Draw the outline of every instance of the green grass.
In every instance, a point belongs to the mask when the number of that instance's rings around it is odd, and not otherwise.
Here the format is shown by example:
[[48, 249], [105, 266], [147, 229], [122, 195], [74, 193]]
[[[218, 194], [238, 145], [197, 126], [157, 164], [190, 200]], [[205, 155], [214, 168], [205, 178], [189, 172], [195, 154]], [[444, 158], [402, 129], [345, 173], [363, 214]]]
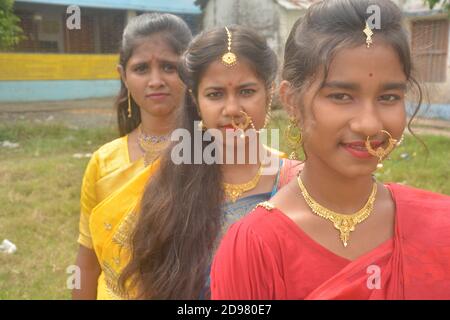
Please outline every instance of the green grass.
[[[402, 145], [395, 150], [390, 157], [392, 159], [384, 161], [384, 167], [377, 176], [381, 181], [390, 182], [397, 182], [416, 187], [450, 195], [450, 138], [442, 136], [424, 135], [419, 136], [425, 144], [428, 152], [417, 139], [410, 135], [407, 135]], [[409, 155], [405, 160], [402, 155]]]
[[[78, 231], [80, 184], [88, 158], [78, 159], [73, 157], [73, 153], [91, 153], [102, 144], [115, 138], [117, 134], [113, 128], [102, 127], [75, 130], [58, 124], [35, 124], [27, 122], [0, 123], [0, 142], [6, 140], [20, 143], [20, 147], [15, 149], [0, 148], [0, 241], [6, 238], [18, 245], [18, 251], [11, 255], [0, 253], [0, 299], [70, 299], [70, 291], [66, 287], [66, 268], [74, 262], [78, 246], [76, 242]], [[434, 136], [421, 136], [431, 151], [428, 157], [419, 143], [409, 135], [402, 146], [393, 153], [391, 160], [387, 161], [379, 179], [383, 181], [394, 181], [450, 195], [449, 175], [450, 138]], [[273, 126], [285, 126], [286, 122], [281, 117], [273, 120]], [[404, 160], [399, 156], [403, 153], [409, 153], [409, 160]], [[281, 139], [281, 149], [287, 153], [286, 147]]]
[[20, 143], [20, 147], [15, 149], [0, 148], [0, 241], [6, 238], [16, 244], [18, 251], [11, 255], [0, 253], [0, 299], [65, 299], [70, 297], [70, 292], [66, 287], [66, 268], [74, 262], [77, 246], [76, 240], [78, 227], [80, 187], [82, 177], [88, 158], [77, 159], [73, 157], [73, 153], [89, 153], [115, 136], [115, 132], [108, 128], [75, 130], [59, 125], [39, 125], [21, 122], [14, 124], [0, 124], [0, 142], [6, 140]]

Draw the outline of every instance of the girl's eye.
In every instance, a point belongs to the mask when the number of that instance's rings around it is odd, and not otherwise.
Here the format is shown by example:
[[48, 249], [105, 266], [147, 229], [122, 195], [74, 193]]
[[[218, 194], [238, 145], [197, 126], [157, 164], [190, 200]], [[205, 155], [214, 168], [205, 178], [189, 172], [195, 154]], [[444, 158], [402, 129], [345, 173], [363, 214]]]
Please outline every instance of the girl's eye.
[[397, 95], [387, 94], [389, 95], [384, 95], [380, 96], [380, 98], [379, 100], [383, 102], [393, 102], [397, 101], [401, 99], [401, 97]]
[[215, 97], [216, 99], [222, 97], [222, 92], [218, 91], [214, 91], [216, 92], [211, 92], [207, 94], [206, 93], [206, 97], [214, 99]]
[[252, 95], [255, 91], [254, 89], [242, 89], [240, 92], [241, 95], [248, 96]]
[[351, 97], [347, 94], [342, 93], [338, 93], [336, 94], [330, 94], [328, 97], [332, 99], [337, 101], [342, 102], [350, 101], [351, 99]]
[[139, 73], [142, 73], [146, 71], [147, 69], [147, 65], [145, 64], [141, 64], [137, 66], [136, 66], [134, 70]]
[[176, 66], [175, 66], [171, 64], [164, 64], [163, 66], [163, 70], [168, 73], [170, 73], [176, 71]]

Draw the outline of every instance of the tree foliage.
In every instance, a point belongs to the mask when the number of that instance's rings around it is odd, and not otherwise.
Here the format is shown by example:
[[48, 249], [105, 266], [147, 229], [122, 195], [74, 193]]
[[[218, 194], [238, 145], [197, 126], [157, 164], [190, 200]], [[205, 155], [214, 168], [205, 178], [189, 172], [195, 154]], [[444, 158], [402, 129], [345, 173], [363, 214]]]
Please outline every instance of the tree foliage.
[[443, 9], [450, 13], [450, 1], [448, 0], [424, 0], [427, 5], [428, 5], [430, 9], [432, 9], [438, 4], [442, 4]]
[[19, 25], [20, 19], [14, 14], [13, 10], [14, 0], [0, 0], [0, 50], [10, 49], [16, 45], [22, 40], [24, 39], [23, 31]]

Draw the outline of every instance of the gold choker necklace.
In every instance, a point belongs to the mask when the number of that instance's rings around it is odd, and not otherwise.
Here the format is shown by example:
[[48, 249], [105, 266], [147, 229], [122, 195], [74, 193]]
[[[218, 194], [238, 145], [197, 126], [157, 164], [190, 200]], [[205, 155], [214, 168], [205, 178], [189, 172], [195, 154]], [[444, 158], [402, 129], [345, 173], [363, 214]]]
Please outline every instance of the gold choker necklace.
[[167, 147], [170, 135], [157, 136], [155, 135], [146, 135], [142, 130], [141, 126], [138, 127], [139, 131], [138, 142], [141, 149], [144, 153], [144, 162], [145, 166], [147, 166], [157, 159], [160, 155], [163, 150]]
[[243, 193], [251, 190], [255, 188], [259, 182], [262, 170], [262, 167], [260, 166], [257, 173], [256, 174], [251, 180], [245, 183], [241, 184], [237, 184], [223, 183], [224, 189], [226, 196], [230, 201], [234, 203]]
[[345, 248], [348, 244], [350, 232], [355, 230], [355, 226], [368, 218], [373, 211], [374, 203], [377, 191], [377, 185], [374, 181], [372, 191], [365, 205], [357, 212], [350, 215], [337, 213], [324, 207], [315, 201], [308, 193], [299, 175], [297, 179], [302, 194], [306, 202], [314, 214], [331, 221], [334, 225], [334, 227], [340, 231], [340, 238]]

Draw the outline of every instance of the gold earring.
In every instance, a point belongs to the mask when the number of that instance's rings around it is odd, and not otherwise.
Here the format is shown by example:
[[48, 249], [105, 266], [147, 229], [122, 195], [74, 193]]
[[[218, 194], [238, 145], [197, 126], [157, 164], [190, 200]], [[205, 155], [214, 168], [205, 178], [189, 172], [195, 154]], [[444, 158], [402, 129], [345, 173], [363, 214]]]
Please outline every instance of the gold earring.
[[198, 123], [198, 128], [201, 132], [202, 131], [206, 130], [206, 128], [202, 120], [201, 119]]
[[374, 150], [371, 145], [370, 141], [370, 137], [368, 136], [366, 140], [365, 145], [369, 153], [370, 154], [378, 158], [378, 161], [377, 168], [381, 169], [383, 167], [382, 160], [387, 157], [397, 144], [397, 140], [392, 138], [391, 134], [387, 131], [385, 130], [381, 130], [381, 132], [387, 135], [388, 135], [388, 145], [384, 150], [381, 146]]
[[273, 84], [272, 83], [272, 88], [270, 96], [269, 101], [267, 108], [267, 113], [265, 119], [264, 125], [263, 128], [266, 128], [271, 119], [271, 111], [273, 99], [275, 89], [275, 85]]
[[[301, 130], [297, 125], [296, 120], [294, 117], [290, 117], [289, 122], [289, 124], [285, 133], [286, 143], [287, 141], [288, 146], [292, 151], [289, 157], [289, 159], [294, 160], [298, 160], [297, 150], [302, 141], [302, 134]], [[293, 131], [295, 130], [299, 131], [296, 133]]]
[[131, 118], [132, 116], [131, 101], [131, 95], [129, 89], [128, 92], [128, 118]]

